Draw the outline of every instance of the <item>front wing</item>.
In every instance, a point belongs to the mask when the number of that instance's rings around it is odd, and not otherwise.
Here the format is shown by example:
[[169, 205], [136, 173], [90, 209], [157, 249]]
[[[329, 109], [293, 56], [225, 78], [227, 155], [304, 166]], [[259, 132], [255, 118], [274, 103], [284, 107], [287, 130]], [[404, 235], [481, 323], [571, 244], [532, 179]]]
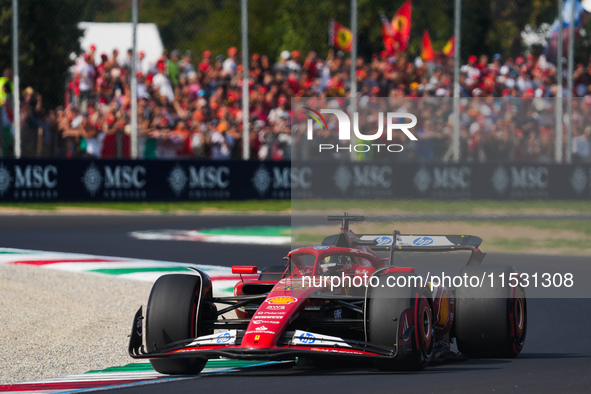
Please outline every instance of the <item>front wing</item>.
[[166, 347], [149, 352], [145, 350], [143, 343], [143, 323], [142, 308], [140, 307], [135, 316], [129, 344], [129, 354], [132, 358], [141, 359], [196, 357], [208, 359], [221, 357], [246, 360], [290, 360], [296, 357], [312, 357], [337, 356], [349, 358], [392, 359], [396, 357], [397, 353], [396, 347], [390, 347], [378, 345], [367, 342], [348, 340], [332, 337], [330, 341], [321, 341], [317, 343], [302, 344], [305, 340], [310, 341], [308, 337], [293, 336], [296, 340], [291, 340], [283, 346], [278, 346], [270, 348], [245, 348], [238, 345], [217, 345], [209, 343], [198, 344], [196, 338], [175, 342]]

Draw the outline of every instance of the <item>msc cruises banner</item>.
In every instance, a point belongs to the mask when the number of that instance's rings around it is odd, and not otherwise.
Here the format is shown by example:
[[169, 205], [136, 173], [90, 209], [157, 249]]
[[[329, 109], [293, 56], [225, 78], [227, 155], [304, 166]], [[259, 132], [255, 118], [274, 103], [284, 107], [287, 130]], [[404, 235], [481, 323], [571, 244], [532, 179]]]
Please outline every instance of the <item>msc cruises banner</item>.
[[[513, 163], [491, 164], [436, 164], [361, 162], [334, 162], [307, 164], [295, 162], [291, 164], [300, 171], [309, 167], [313, 176], [310, 180], [311, 185], [306, 192], [304, 197], [325, 198], [384, 199], [421, 199], [444, 200], [478, 199], [499, 200], [564, 199], [591, 199], [591, 164], [573, 165], [554, 165]], [[302, 191], [292, 187], [292, 193], [297, 193]]]
[[427, 199], [448, 200], [471, 199], [510, 200], [549, 199], [591, 199], [591, 165], [554, 165], [511, 163], [495, 164], [429, 164], [366, 162], [279, 162], [164, 160], [8, 160], [0, 160], [0, 202], [45, 201], [189, 201], [267, 199], [350, 199]]
[[267, 163], [236, 161], [193, 161], [97, 160], [92, 161], [80, 160], [0, 160], [0, 201], [184, 201], [270, 199], [289, 199], [291, 195], [291, 175], [289, 162], [271, 162]]

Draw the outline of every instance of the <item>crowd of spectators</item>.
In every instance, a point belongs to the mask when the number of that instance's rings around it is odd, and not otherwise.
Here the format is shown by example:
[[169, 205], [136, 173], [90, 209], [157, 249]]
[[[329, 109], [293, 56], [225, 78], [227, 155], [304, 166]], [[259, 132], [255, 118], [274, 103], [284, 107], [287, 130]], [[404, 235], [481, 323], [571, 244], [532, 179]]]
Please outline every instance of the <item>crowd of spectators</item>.
[[[176, 50], [165, 52], [154, 64], [148, 64], [141, 51], [136, 61], [137, 77], [139, 158], [183, 158], [238, 159], [242, 157], [242, 67], [237, 49], [231, 46], [224, 55], [205, 51], [197, 56]], [[461, 158], [473, 161], [511, 160], [533, 162], [553, 161], [555, 137], [554, 102], [561, 80], [566, 88], [566, 74], [557, 79], [556, 68], [542, 56], [503, 58], [498, 54], [489, 59], [488, 55], [472, 56], [461, 67]], [[130, 80], [132, 56], [129, 50], [124, 56], [115, 51], [99, 55], [94, 46], [76, 60], [65, 106], [46, 112], [40, 107], [41, 97], [29, 88], [25, 92], [23, 118], [23, 142], [28, 142], [27, 132], [38, 142], [23, 150], [23, 156], [101, 157], [105, 158], [130, 157]], [[263, 54], [252, 54], [249, 65], [250, 157], [256, 160], [289, 160], [292, 156], [292, 140], [290, 118], [290, 99], [294, 97], [318, 97], [333, 100], [349, 96], [351, 59], [341, 52], [330, 51], [324, 56], [312, 51], [304, 55], [295, 50], [281, 52], [277, 60]], [[396, 57], [383, 52], [375, 54], [369, 59], [357, 58], [358, 96], [361, 104], [377, 96], [394, 99], [423, 97], [416, 130], [419, 141], [399, 157], [427, 162], [451, 160], [453, 59], [442, 55], [430, 63], [403, 55]], [[574, 161], [591, 161], [591, 62], [587, 65], [578, 64], [574, 73], [573, 145], [563, 147], [572, 150]]]

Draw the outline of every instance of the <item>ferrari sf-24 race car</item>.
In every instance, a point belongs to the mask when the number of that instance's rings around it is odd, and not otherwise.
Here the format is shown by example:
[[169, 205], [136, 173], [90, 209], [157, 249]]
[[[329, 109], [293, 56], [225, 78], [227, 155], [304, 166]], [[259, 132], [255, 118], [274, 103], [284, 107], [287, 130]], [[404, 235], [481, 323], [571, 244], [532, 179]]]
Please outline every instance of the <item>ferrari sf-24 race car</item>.
[[[358, 235], [349, 229], [350, 222], [365, 220], [362, 216], [329, 216], [329, 220], [340, 220], [342, 225], [339, 233], [325, 238], [321, 246], [303, 247], [290, 251], [283, 265], [264, 269], [258, 275], [257, 267], [237, 266], [232, 268], [233, 273], [241, 275], [241, 281], [235, 285], [233, 297], [213, 297], [211, 280], [205, 272], [195, 269], [186, 274], [163, 275], [154, 283], [148, 302], [144, 326], [141, 306], [134, 319], [128, 352], [132, 358], [149, 359], [155, 371], [166, 374], [198, 374], [209, 359], [216, 358], [275, 360], [310, 360], [321, 363], [334, 358], [366, 361], [380, 370], [421, 370], [430, 363], [458, 357], [516, 357], [523, 347], [526, 335], [527, 317], [525, 291], [519, 284], [504, 287], [484, 280], [477, 288], [466, 285], [452, 287], [419, 280], [413, 268], [394, 266], [396, 254], [409, 251], [436, 252], [470, 249], [470, 259], [459, 274], [479, 277], [510, 276], [514, 269], [506, 266], [481, 265], [484, 254], [478, 248], [482, 240], [474, 236], [429, 235], [373, 234]], [[254, 278], [243, 280], [243, 274]], [[234, 310], [231, 318], [225, 317]]]

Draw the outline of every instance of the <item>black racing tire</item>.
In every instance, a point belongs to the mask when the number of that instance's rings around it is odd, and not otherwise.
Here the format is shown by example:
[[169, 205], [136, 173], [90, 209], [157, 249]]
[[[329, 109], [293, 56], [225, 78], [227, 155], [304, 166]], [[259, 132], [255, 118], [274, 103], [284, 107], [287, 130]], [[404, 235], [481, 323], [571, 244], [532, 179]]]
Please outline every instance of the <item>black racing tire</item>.
[[404, 311], [411, 307], [413, 319], [409, 324], [413, 325], [418, 322], [411, 336], [417, 335], [416, 340], [412, 339], [412, 352], [408, 355], [401, 355], [399, 351], [397, 356], [390, 360], [376, 360], [373, 365], [380, 371], [394, 371], [398, 370], [415, 371], [424, 369], [429, 363], [432, 357], [434, 346], [434, 320], [432, 302], [430, 291], [426, 288], [402, 287], [388, 287], [387, 278], [391, 276], [409, 276], [405, 273], [395, 273], [380, 276], [378, 286], [373, 286], [368, 289], [368, 338], [371, 343], [393, 347], [397, 346], [399, 328], [399, 324], [402, 324], [401, 317]]
[[[180, 340], [193, 338], [199, 335], [198, 322], [198, 307], [201, 290], [201, 278], [196, 275], [173, 274], [161, 276], [153, 285], [148, 302], [146, 316], [146, 342], [148, 351], [153, 351]], [[159, 373], [175, 375], [183, 374], [199, 374], [206, 365], [207, 359], [201, 358], [171, 358], [169, 359], [151, 359], [150, 362], [153, 368]]]
[[272, 266], [264, 268], [259, 275], [258, 281], [269, 282], [276, 282], [282, 279], [284, 273], [286, 269], [286, 265], [278, 265], [276, 266]]
[[[524, 345], [527, 331], [527, 307], [525, 291], [521, 286], [512, 287], [508, 285], [511, 273], [517, 273], [512, 267], [504, 266], [467, 266], [462, 270], [461, 275], [476, 276], [482, 278], [485, 274], [485, 281], [482, 287], [463, 286], [456, 289], [454, 332], [457, 340], [458, 349], [468, 357], [483, 358], [514, 358], [520, 353]], [[505, 287], [501, 286], [499, 275], [505, 275]], [[492, 287], [490, 278], [491, 273], [494, 280]]]

